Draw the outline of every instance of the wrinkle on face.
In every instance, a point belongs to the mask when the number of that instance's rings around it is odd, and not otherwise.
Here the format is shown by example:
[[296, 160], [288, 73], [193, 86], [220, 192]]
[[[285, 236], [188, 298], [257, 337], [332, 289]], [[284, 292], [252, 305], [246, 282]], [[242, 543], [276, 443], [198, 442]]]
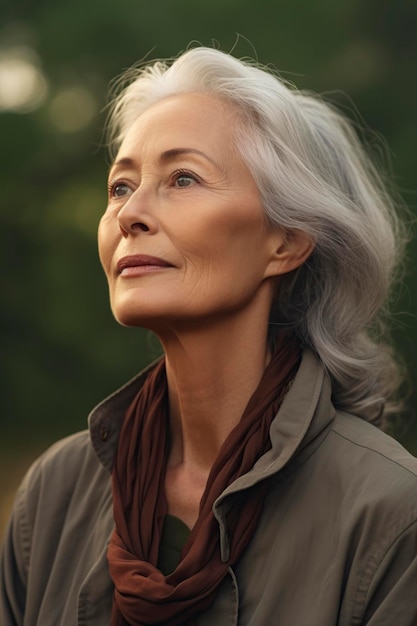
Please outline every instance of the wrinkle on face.
[[[114, 315], [123, 323], [130, 325], [170, 324], [172, 320], [211, 317], [238, 310], [257, 296], [262, 288], [271, 251], [271, 232], [263, 208], [260, 193], [250, 172], [240, 156], [235, 144], [236, 109], [210, 96], [199, 94], [185, 94], [169, 98], [154, 105], [138, 118], [127, 134], [110, 173], [110, 180], [120, 179], [129, 185], [129, 196], [109, 200], [109, 206], [100, 226], [100, 251], [102, 262], [108, 276]], [[176, 269], [128, 281], [112, 278], [110, 269], [120, 257], [128, 254], [147, 254], [168, 258]], [[151, 219], [155, 227], [154, 232], [133, 232], [122, 238], [118, 220], [128, 209], [131, 221]], [[200, 180], [187, 188], [179, 188], [171, 181], [176, 169], [195, 171]]]

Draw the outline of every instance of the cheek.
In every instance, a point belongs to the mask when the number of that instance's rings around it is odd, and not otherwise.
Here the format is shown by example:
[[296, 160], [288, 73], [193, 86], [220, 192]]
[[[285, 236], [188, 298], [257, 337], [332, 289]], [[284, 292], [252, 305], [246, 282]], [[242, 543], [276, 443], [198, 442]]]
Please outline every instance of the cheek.
[[193, 292], [217, 290], [221, 292], [229, 290], [231, 295], [242, 290], [245, 285], [251, 290], [253, 283], [258, 284], [263, 277], [266, 237], [263, 213], [238, 204], [223, 206], [223, 210], [207, 216], [205, 220], [197, 219], [184, 222], [180, 232], [170, 233], [170, 239], [183, 258], [186, 271], [186, 283], [193, 285]]
[[109, 223], [105, 216], [100, 221], [98, 229], [98, 250], [101, 263], [106, 274], [109, 274], [112, 260], [117, 244], [118, 238], [115, 233], [114, 229]]
[[234, 249], [237, 254], [242, 249], [256, 249], [265, 234], [265, 220], [263, 210], [254, 202], [254, 206], [246, 204], [244, 198], [240, 204], [236, 199], [232, 202], [222, 203], [216, 205], [202, 206], [193, 214], [188, 214], [185, 219], [177, 220], [174, 224], [170, 223], [163, 224], [163, 229], [177, 249], [183, 252], [185, 256], [191, 255], [202, 258], [217, 257]]

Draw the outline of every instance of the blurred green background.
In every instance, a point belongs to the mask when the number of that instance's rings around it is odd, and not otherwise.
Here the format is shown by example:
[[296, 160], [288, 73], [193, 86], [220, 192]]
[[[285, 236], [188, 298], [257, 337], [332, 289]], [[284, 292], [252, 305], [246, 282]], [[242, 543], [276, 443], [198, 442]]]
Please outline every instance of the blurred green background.
[[[1, 138], [0, 197], [2, 356], [0, 400], [0, 531], [8, 513], [14, 490], [31, 459], [56, 438], [86, 426], [87, 413], [101, 398], [122, 383], [158, 353], [157, 341], [140, 331], [118, 327], [110, 314], [105, 281], [96, 254], [96, 226], [106, 203], [107, 158], [102, 137], [108, 81], [146, 55], [151, 58], [175, 55], [193, 41], [234, 51], [235, 56], [256, 56], [262, 63], [271, 63], [300, 87], [327, 93], [344, 108], [356, 106], [365, 124], [386, 138], [391, 152], [393, 177], [407, 206], [416, 214], [417, 70], [417, 3], [413, 0], [211, 0], [205, 3], [191, 0], [73, 0], [67, 3], [50, 0], [2, 0], [0, 7], [0, 134]], [[406, 281], [396, 301], [393, 328], [395, 340], [408, 365], [411, 383], [416, 379], [417, 299], [417, 230], [412, 225]], [[414, 409], [417, 399], [414, 391], [409, 400], [410, 411], [397, 436], [412, 451], [417, 454], [417, 430]]]

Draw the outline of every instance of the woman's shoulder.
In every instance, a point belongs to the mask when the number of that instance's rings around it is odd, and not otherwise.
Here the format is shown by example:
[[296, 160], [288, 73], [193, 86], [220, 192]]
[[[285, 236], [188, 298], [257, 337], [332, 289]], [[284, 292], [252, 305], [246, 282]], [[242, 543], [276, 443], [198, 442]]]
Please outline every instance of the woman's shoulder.
[[353, 415], [341, 412], [337, 412], [331, 428], [331, 436], [332, 442], [340, 451], [346, 450], [351, 458], [361, 460], [368, 470], [372, 467], [389, 474], [407, 476], [413, 484], [417, 479], [417, 459], [394, 438], [368, 422]]
[[40, 456], [34, 462], [26, 474], [17, 492], [15, 506], [15, 510], [22, 512], [28, 520], [35, 519], [44, 503], [48, 503], [48, 510], [55, 509], [63, 511], [69, 506], [76, 496], [97, 493], [110, 490], [110, 474], [101, 464], [96, 455], [91, 443], [89, 431], [85, 430], [66, 437], [54, 443]]
[[324, 456], [324, 462], [330, 473], [329, 481], [333, 479], [338, 483], [341, 499], [351, 507], [351, 512], [359, 511], [368, 515], [373, 509], [378, 515], [398, 521], [402, 516], [404, 522], [408, 519], [417, 521], [417, 459], [396, 440], [376, 427], [360, 418], [344, 413], [337, 413], [326, 441]]
[[88, 430], [83, 430], [65, 437], [51, 444], [33, 463], [29, 469], [25, 477], [21, 487], [24, 489], [29, 484], [32, 488], [39, 479], [45, 480], [50, 473], [52, 479], [62, 478], [66, 483], [78, 478], [80, 470], [87, 464], [94, 465], [99, 464], [91, 444], [90, 435]]
[[328, 437], [329, 449], [333, 448], [333, 465], [328, 480], [335, 487], [331, 492], [337, 500], [339, 519], [349, 538], [347, 553], [352, 566], [348, 587], [352, 592], [353, 616], [349, 623], [363, 623], [365, 614], [371, 615], [375, 612], [393, 617], [390, 623], [400, 623], [401, 606], [407, 607], [408, 624], [415, 623], [416, 613], [415, 605], [408, 605], [413, 582], [417, 573], [417, 459], [392, 437], [362, 419], [343, 413], [337, 415]]
[[113, 525], [111, 498], [111, 474], [100, 462], [93, 448], [88, 431], [83, 431], [56, 442], [32, 464], [17, 492], [12, 513], [6, 533], [1, 556], [0, 589], [2, 585], [2, 575], [6, 585], [0, 594], [0, 622], [4, 611], [9, 615], [9, 599], [3, 594], [10, 594], [19, 612], [36, 616], [36, 624], [41, 605], [47, 597], [53, 604], [69, 580], [69, 592], [79, 594], [74, 585], [82, 582], [102, 554]]

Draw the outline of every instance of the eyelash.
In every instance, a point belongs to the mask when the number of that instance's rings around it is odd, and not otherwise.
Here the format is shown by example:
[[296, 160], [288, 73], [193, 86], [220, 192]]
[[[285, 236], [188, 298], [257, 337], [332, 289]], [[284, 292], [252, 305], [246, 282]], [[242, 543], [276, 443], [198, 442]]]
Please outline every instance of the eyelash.
[[[201, 182], [200, 178], [193, 172], [189, 170], [184, 169], [180, 169], [173, 172], [171, 176], [171, 181], [174, 183], [182, 176], [188, 177], [192, 179], [197, 183]], [[117, 179], [108, 183], [108, 194], [110, 198], [116, 198], [115, 193], [115, 189], [119, 186], [125, 186], [130, 188], [130, 183], [122, 179]]]
[[185, 169], [179, 169], [181, 170], [176, 170], [172, 175], [171, 177], [174, 183], [182, 176], [188, 177], [194, 180], [196, 183], [200, 183], [201, 179], [193, 172]]
[[129, 183], [126, 181], [122, 179], [116, 179], [118, 180], [110, 181], [108, 184], [108, 194], [110, 198], [114, 198], [116, 197], [114, 194], [116, 187], [123, 185], [127, 187], [129, 187]]

